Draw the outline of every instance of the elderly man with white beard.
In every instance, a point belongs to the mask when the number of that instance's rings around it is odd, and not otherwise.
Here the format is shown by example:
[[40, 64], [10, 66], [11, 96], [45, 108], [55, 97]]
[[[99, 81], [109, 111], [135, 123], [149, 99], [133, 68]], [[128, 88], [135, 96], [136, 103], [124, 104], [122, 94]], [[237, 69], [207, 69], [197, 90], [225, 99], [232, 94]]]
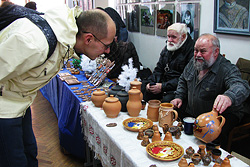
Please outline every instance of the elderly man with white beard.
[[[181, 76], [180, 76], [175, 98], [171, 102], [178, 110], [178, 115], [181, 119], [185, 117], [197, 117], [201, 114], [208, 112], [214, 109], [217, 110], [219, 115], [221, 114], [226, 120], [219, 137], [214, 142], [221, 145], [222, 148], [226, 149], [227, 140], [230, 130], [238, 124], [244, 115], [243, 103], [247, 98], [249, 96], [250, 90], [247, 80], [242, 80], [240, 72], [236, 65], [233, 64], [220, 54], [220, 44], [218, 38], [210, 34], [202, 34], [195, 43], [194, 52], [194, 56], [185, 68]], [[183, 102], [187, 102], [187, 106], [182, 110], [178, 109], [182, 106]]]
[[143, 81], [142, 88], [143, 96], [145, 101], [148, 101], [152, 99], [157, 99], [163, 102], [170, 102], [174, 97], [174, 91], [176, 90], [179, 78], [183, 71], [185, 67], [193, 56], [194, 52], [194, 42], [187, 31], [187, 27], [186, 24], [180, 23], [175, 23], [168, 27], [167, 32], [167, 44], [160, 53], [160, 57], [158, 62], [151, 76], [148, 77], [148, 79]]

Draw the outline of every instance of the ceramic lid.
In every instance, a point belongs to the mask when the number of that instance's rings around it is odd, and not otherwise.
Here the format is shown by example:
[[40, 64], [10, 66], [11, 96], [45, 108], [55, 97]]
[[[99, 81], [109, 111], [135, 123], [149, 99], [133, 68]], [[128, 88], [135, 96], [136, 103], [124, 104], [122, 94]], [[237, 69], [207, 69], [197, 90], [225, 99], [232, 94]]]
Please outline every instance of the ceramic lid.
[[138, 81], [136, 77], [133, 82], [132, 80], [130, 83], [132, 85], [141, 85], [143, 83], [139, 81]]
[[98, 87], [97, 90], [93, 92], [93, 95], [97, 95], [98, 96], [106, 94], [105, 93], [105, 91], [101, 91], [100, 87], [99, 89]]
[[117, 93], [117, 96], [124, 97], [128, 96], [128, 93], [123, 89]]
[[110, 95], [110, 97], [108, 97], [104, 100], [107, 102], [115, 102], [119, 101], [119, 99], [115, 97], [113, 96], [115, 95]]
[[118, 85], [114, 86], [110, 89], [118, 91], [124, 88], [125, 87], [119, 86], [121, 85]]
[[131, 94], [138, 94], [142, 92], [135, 87], [131, 87], [133, 88], [129, 90], [128, 93]]

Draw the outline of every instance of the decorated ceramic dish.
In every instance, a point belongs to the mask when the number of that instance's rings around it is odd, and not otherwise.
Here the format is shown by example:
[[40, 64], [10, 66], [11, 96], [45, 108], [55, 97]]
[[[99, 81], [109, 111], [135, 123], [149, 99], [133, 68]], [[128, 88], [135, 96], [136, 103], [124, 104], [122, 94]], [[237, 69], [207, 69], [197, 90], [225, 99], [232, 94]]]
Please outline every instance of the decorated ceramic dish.
[[158, 142], [153, 142], [147, 145], [146, 150], [149, 155], [154, 158], [159, 160], [166, 161], [172, 161], [177, 159], [181, 157], [184, 153], [184, 149], [179, 145], [173, 142], [169, 141], [156, 141]]
[[131, 131], [138, 132], [140, 129], [145, 130], [152, 127], [153, 123], [151, 120], [144, 118], [136, 117], [134, 118], [129, 118], [123, 121], [123, 126], [127, 129]]

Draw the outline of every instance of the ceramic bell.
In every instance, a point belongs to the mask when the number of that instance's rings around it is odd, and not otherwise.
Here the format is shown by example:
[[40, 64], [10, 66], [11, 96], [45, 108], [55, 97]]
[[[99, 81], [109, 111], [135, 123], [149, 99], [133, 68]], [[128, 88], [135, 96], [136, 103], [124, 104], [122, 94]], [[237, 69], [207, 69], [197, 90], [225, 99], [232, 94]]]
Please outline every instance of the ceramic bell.
[[214, 140], [220, 135], [221, 131], [222, 128], [225, 123], [225, 118], [222, 116], [218, 116], [218, 111], [217, 111], [213, 109], [211, 112], [209, 112], [199, 115], [196, 119], [194, 125], [194, 130], [193, 128], [194, 136], [196, 137], [202, 141], [206, 143], [208, 143]]

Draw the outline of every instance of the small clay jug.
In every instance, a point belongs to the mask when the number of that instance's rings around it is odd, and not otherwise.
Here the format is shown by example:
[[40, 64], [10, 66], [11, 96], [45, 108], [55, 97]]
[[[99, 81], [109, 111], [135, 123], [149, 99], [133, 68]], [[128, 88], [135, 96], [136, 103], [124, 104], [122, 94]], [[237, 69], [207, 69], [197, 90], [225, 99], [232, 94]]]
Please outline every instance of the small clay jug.
[[202, 156], [200, 157], [203, 158], [204, 157], [206, 153], [205, 150], [206, 146], [204, 145], [199, 145], [199, 148], [197, 152], [198, 153]]
[[159, 100], [149, 100], [148, 102], [147, 115], [147, 119], [149, 119], [154, 122], [158, 122], [159, 113], [159, 109], [161, 101]]
[[132, 80], [130, 83], [130, 86], [131, 88], [136, 87], [139, 91], [140, 89], [140, 100], [144, 99], [143, 98], [143, 95], [141, 91], [141, 88], [142, 82], [138, 81], [136, 77], [133, 82]]
[[207, 155], [203, 156], [202, 161], [204, 166], [208, 166], [211, 162], [212, 161], [211, 156], [210, 154], [205, 154]]
[[114, 85], [116, 86], [113, 86], [110, 90], [108, 94], [108, 96], [112, 95], [116, 96], [117, 93], [123, 89], [125, 88], [119, 85]]
[[91, 100], [94, 104], [96, 107], [102, 107], [104, 101], [107, 96], [106, 97], [105, 91], [101, 91], [100, 87], [99, 89], [98, 87], [97, 90], [93, 92], [91, 96]]
[[206, 143], [208, 143], [214, 140], [220, 135], [221, 131], [222, 128], [225, 123], [225, 118], [222, 116], [218, 116], [218, 110], [217, 112], [214, 108], [211, 112], [209, 112], [199, 115], [196, 119], [194, 125], [194, 136]]
[[142, 129], [140, 129], [138, 133], [137, 138], [139, 140], [143, 140], [144, 134]]
[[212, 152], [212, 158], [213, 162], [216, 162], [220, 157], [222, 153], [219, 149], [213, 149]]
[[190, 145], [186, 150], [185, 150], [188, 158], [191, 158], [195, 151], [194, 150]]
[[154, 133], [155, 132], [151, 129], [147, 129], [146, 131], [145, 129], [145, 135], [149, 136], [148, 137], [148, 138], [152, 138], [152, 137]]
[[227, 157], [222, 161], [221, 166], [222, 167], [231, 167], [230, 161]]
[[103, 109], [107, 117], [112, 118], [116, 118], [120, 112], [121, 108], [121, 104], [118, 98], [114, 97], [114, 95], [110, 95], [110, 97], [107, 97], [103, 103]]
[[181, 130], [180, 129], [182, 128], [178, 127], [177, 132], [176, 130], [175, 137], [176, 139], [180, 139], [181, 134]]
[[159, 126], [161, 127], [165, 124], [167, 123], [169, 126], [172, 126], [174, 121], [178, 118], [178, 114], [177, 111], [173, 110], [174, 105], [170, 103], [161, 103], [160, 105], [159, 112], [159, 116], [158, 120], [159, 122]]
[[188, 165], [187, 160], [183, 157], [182, 157], [178, 164], [179, 167], [188, 167]]
[[173, 141], [172, 134], [171, 133], [167, 131], [164, 138], [164, 141]]
[[123, 112], [127, 112], [127, 107], [126, 107], [128, 99], [129, 101], [129, 96], [127, 92], [126, 93], [125, 89], [123, 89], [117, 93], [115, 97], [117, 97], [121, 103], [122, 106], [121, 111]]
[[141, 110], [142, 106], [140, 96], [140, 91], [134, 87], [132, 89], [128, 91], [129, 95], [129, 99], [126, 106], [127, 106], [127, 110], [130, 116], [135, 117], [139, 116], [139, 114]]
[[168, 124], [164, 124], [162, 128], [163, 128], [163, 133], [166, 134], [166, 133], [169, 129], [169, 125]]
[[154, 131], [154, 134], [152, 138], [152, 142], [159, 141], [161, 141], [161, 137], [159, 131]]
[[170, 128], [169, 126], [169, 132], [173, 135], [171, 136], [175, 136], [177, 131], [179, 127], [175, 126], [171, 126]]
[[194, 153], [191, 158], [193, 163], [195, 164], [193, 165], [198, 165], [201, 160], [201, 158], [200, 154], [196, 153]]
[[220, 167], [222, 166], [218, 163], [216, 163], [212, 166], [215, 167]]
[[150, 143], [149, 139], [147, 135], [144, 135], [143, 140], [141, 143], [141, 145], [145, 147], [149, 144], [150, 144]]

